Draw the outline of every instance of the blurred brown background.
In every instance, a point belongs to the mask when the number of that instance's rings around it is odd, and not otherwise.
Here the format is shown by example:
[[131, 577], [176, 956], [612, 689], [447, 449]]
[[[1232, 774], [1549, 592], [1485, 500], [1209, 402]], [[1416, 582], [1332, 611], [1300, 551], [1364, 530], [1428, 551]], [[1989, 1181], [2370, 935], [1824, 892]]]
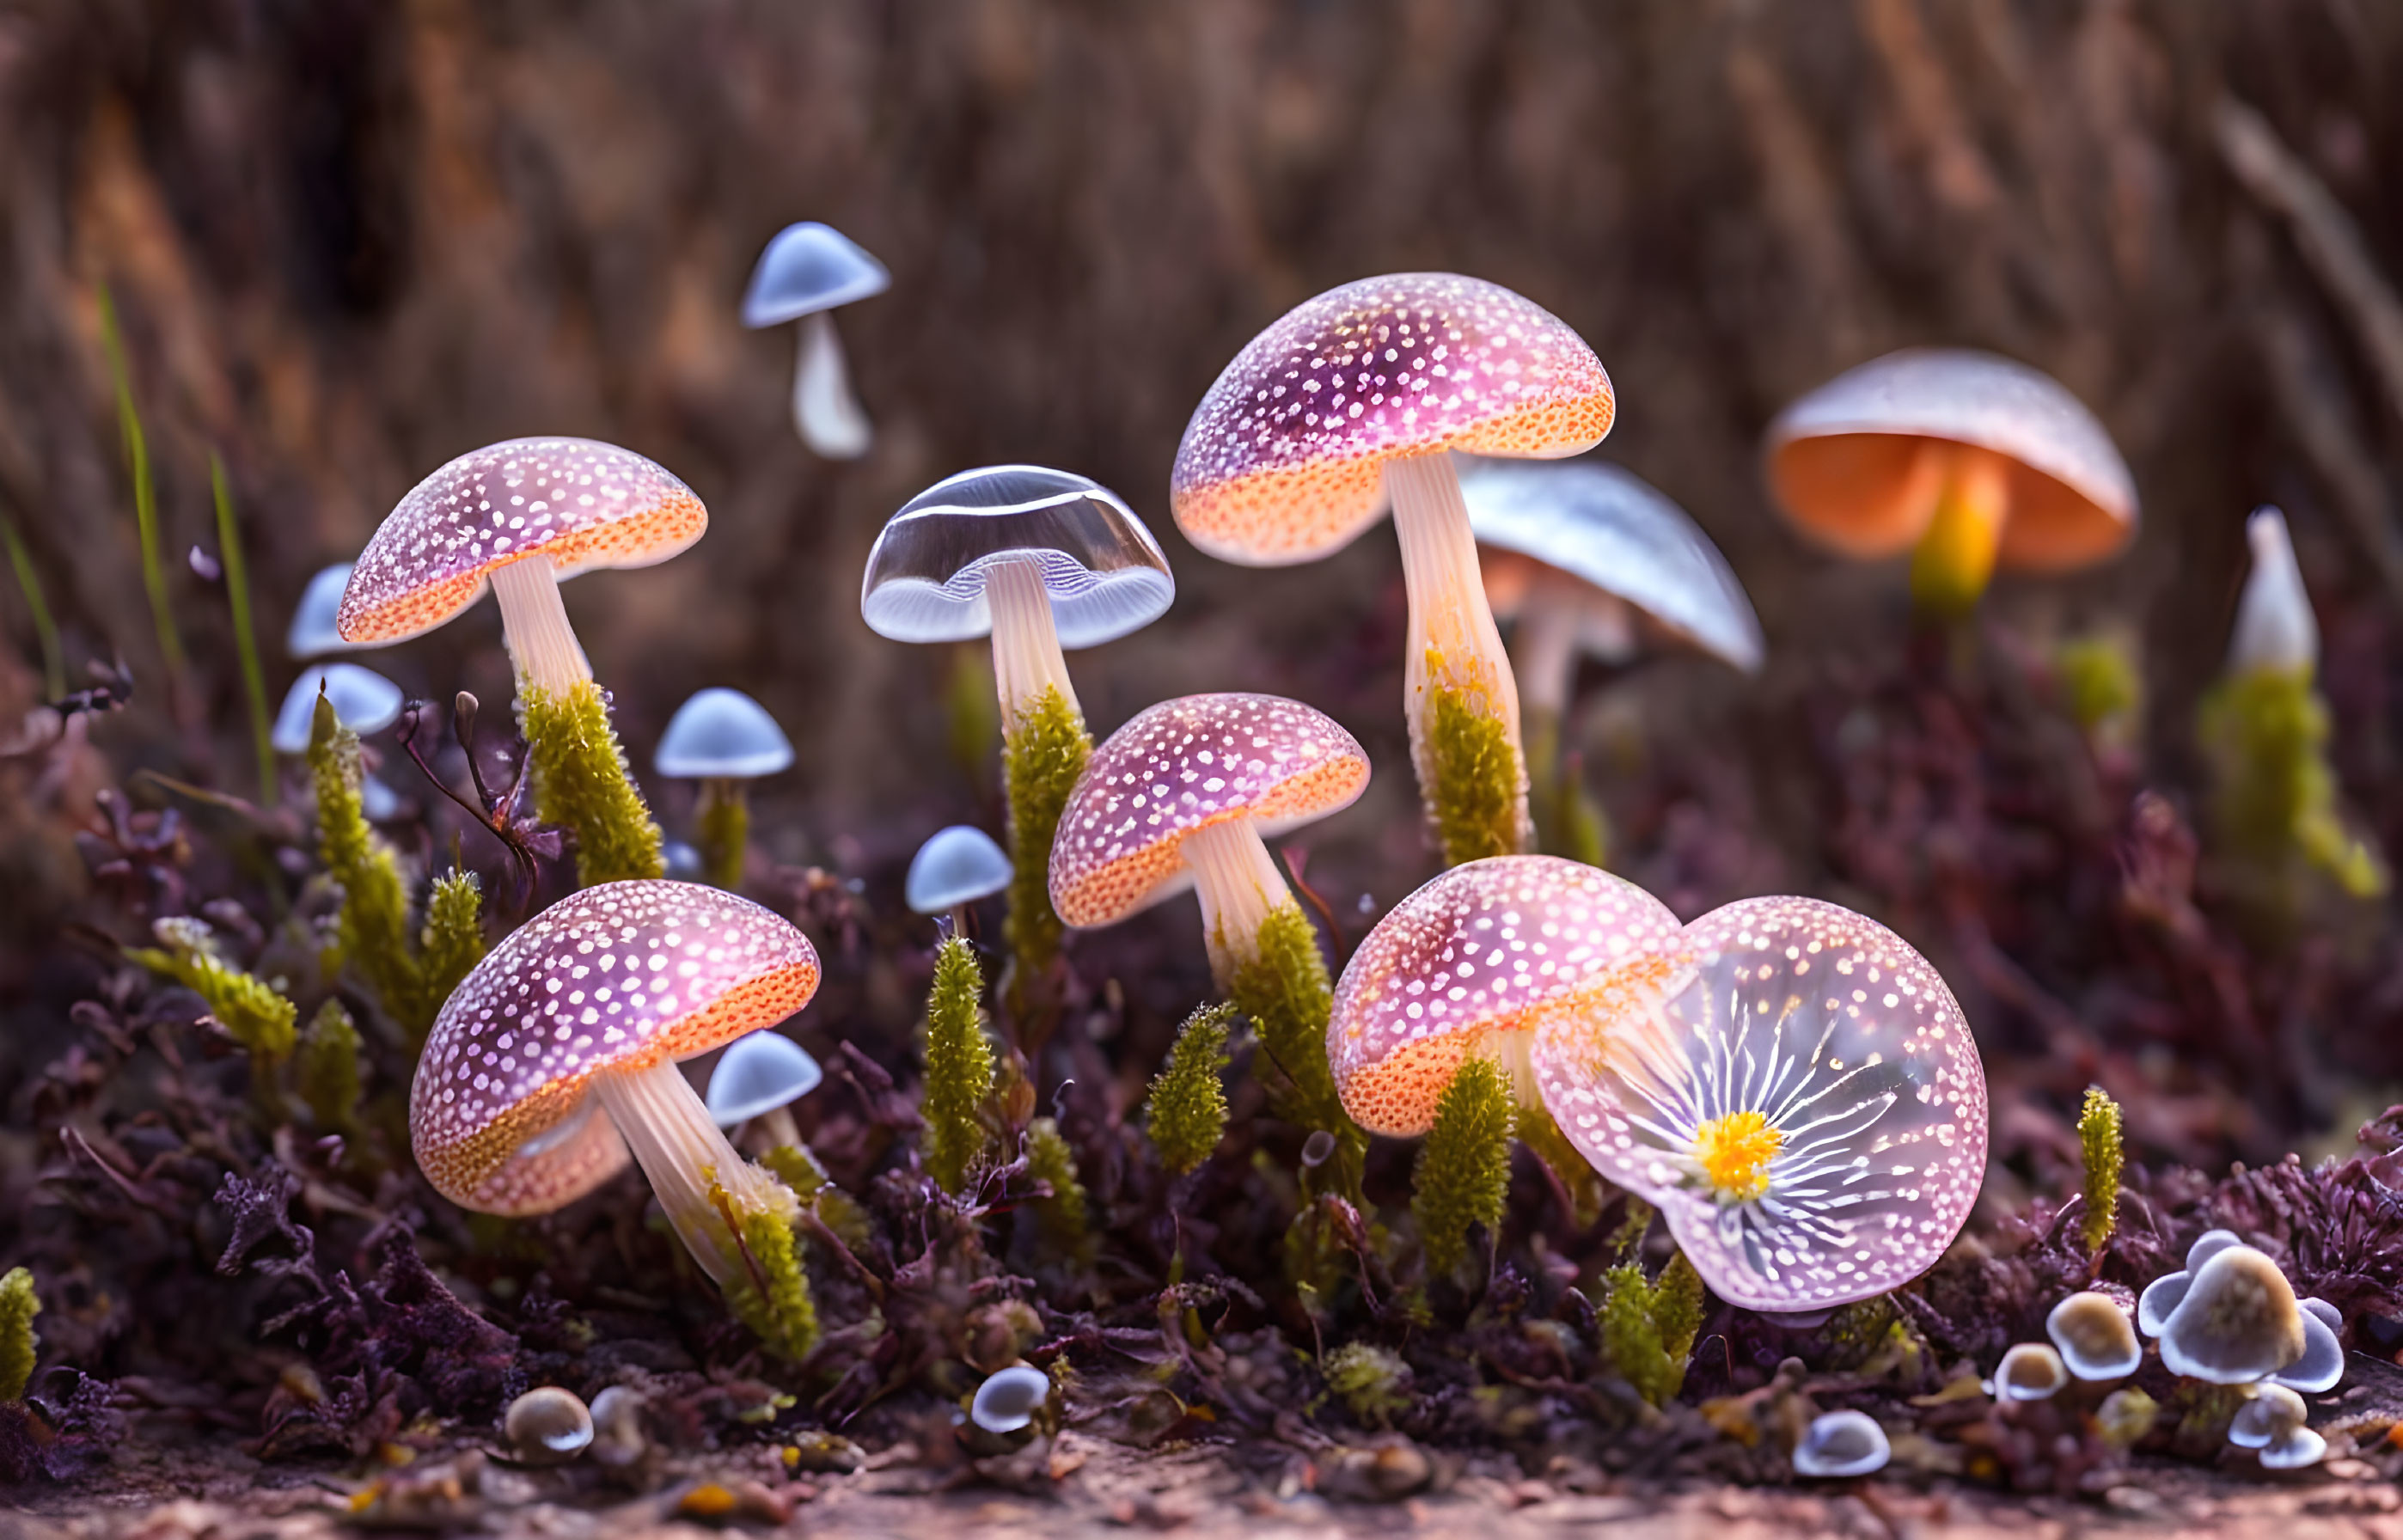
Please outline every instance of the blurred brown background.
[[[446, 458], [494, 438], [554, 432], [616, 439], [668, 464], [713, 509], [707, 539], [662, 568], [579, 579], [567, 596], [640, 769], [674, 705], [708, 683], [755, 691], [793, 731], [801, 763], [764, 790], [778, 855], [885, 872], [937, 825], [977, 813], [983, 790], [944, 755], [946, 650], [884, 643], [856, 617], [862, 557], [883, 518], [924, 483], [966, 465], [1020, 458], [1083, 470], [1121, 492], [1167, 542], [1182, 590], [1166, 620], [1072, 663], [1098, 729], [1170, 693], [1242, 685], [1309, 696], [1361, 731], [1383, 772], [1372, 799], [1327, 836], [1339, 869], [1388, 903], [1423, 872], [1400, 747], [1397, 556], [1382, 532], [1327, 564], [1263, 575], [1207, 562], [1174, 534], [1165, 474], [1188, 412], [1234, 350], [1289, 304], [1380, 270], [1456, 268], [1521, 289], [1590, 338], [1619, 386], [1622, 419], [1605, 448], [1690, 507], [1751, 587], [1776, 661], [1756, 687], [1697, 659], [1660, 659], [1604, 686], [1585, 729], [1598, 765], [1620, 740], [1679, 744], [1722, 783], [1699, 802], [1752, 841], [1674, 896], [1683, 908], [1771, 885], [1823, 885], [1811, 794], [1779, 786], [1781, 696], [1900, 643], [1899, 572], [1848, 569], [1808, 551], [1775, 524], [1755, 473], [1757, 435], [1779, 404], [1843, 368], [1907, 342], [1988, 346], [2051, 370], [2100, 412], [2135, 468], [2146, 523], [2129, 557], [2076, 583], [2004, 583], [1995, 613], [2034, 639], [2116, 620], [2144, 638], [2156, 778], [2192, 780], [2187, 722], [2223, 645], [2249, 506], [2288, 506], [2330, 631], [2330, 675], [2357, 798], [2387, 753], [2382, 610], [2398, 405], [2373, 374], [2381, 333], [2331, 291], [2287, 221], [2233, 178], [2213, 123], [2229, 97], [2256, 106], [2376, 259], [2403, 251], [2393, 187], [2403, 154], [2403, 8], [2368, 0], [1269, 0], [560, 3], [538, 0], [0, 0], [0, 504], [23, 530], [76, 659], [121, 652], [146, 685], [159, 674], [93, 296], [115, 291], [160, 468], [173, 588], [226, 785], [248, 774], [222, 599], [181, 558], [211, 546], [206, 454], [223, 451], [247, 526], [273, 694], [292, 678], [280, 632], [308, 574], [354, 552], [399, 494]], [[787, 423], [790, 331], [744, 332], [735, 313], [753, 257], [777, 228], [805, 216], [839, 226], [892, 267], [893, 290], [839, 315], [878, 446], [850, 465], [811, 457]], [[507, 689], [490, 606], [442, 632], [371, 659], [418, 694]], [[117, 763], [196, 767], [153, 711], [97, 729]], [[1639, 849], [1680, 839], [1676, 823], [1632, 813], [1603, 790]], [[0, 608], [23, 657], [33, 637], [12, 589]]]

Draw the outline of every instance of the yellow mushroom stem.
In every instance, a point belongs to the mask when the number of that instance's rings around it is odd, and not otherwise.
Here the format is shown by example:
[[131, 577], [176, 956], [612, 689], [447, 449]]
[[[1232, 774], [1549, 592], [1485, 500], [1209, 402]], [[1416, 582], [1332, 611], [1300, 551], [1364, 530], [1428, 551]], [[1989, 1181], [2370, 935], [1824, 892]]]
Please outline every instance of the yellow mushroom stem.
[[1406, 649], [1405, 702], [1415, 768], [1424, 799], [1434, 803], [1436, 777], [1428, 734], [1437, 692], [1452, 693], [1470, 713], [1501, 722], [1516, 764], [1512, 772], [1521, 847], [1527, 825], [1525, 767], [1517, 685], [1481, 581], [1477, 547], [1453, 462], [1448, 451], [1389, 460], [1384, 474], [1401, 555], [1410, 612]]
[[1072, 715], [1081, 718], [1081, 711], [1067, 672], [1039, 562], [1031, 556], [995, 562], [985, 568], [985, 590], [993, 621], [992, 645], [995, 680], [1005, 736], [1012, 732], [1025, 709], [1042, 697], [1047, 688], [1056, 688]]
[[2009, 461], [1989, 451], [1965, 445], [1929, 450], [1944, 456], [1945, 464], [1933, 511], [1913, 552], [1910, 583], [1914, 600], [1923, 609], [1937, 615], [1958, 615], [1973, 607], [1988, 586], [2009, 510]]
[[549, 558], [535, 553], [502, 565], [493, 570], [490, 581], [501, 612], [505, 641], [513, 660], [521, 695], [533, 688], [554, 700], [565, 699], [576, 687], [593, 683], [593, 673], [563, 608], [555, 570]]
[[1209, 825], [1184, 838], [1180, 847], [1183, 858], [1193, 872], [1202, 910], [1205, 940], [1215, 981], [1222, 992], [1227, 989], [1237, 968], [1257, 959], [1260, 930], [1276, 909], [1295, 900], [1251, 818], [1238, 818]]
[[712, 1178], [740, 1212], [776, 1214], [788, 1220], [798, 1215], [797, 1200], [778, 1181], [737, 1153], [674, 1062], [663, 1059], [646, 1069], [596, 1074], [591, 1090], [614, 1121], [675, 1231], [700, 1266], [720, 1285], [754, 1270], [712, 1199]]

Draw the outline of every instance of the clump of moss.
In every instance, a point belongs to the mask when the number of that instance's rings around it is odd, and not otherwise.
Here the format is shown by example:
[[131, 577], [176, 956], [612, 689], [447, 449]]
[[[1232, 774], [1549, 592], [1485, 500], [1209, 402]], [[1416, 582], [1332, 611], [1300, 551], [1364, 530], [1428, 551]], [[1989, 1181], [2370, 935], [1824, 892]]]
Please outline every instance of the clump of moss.
[[353, 1018], [340, 1000], [329, 998], [321, 1006], [299, 1038], [296, 1075], [299, 1090], [319, 1129], [344, 1132], [354, 1129], [363, 1086], [359, 1060], [361, 1039]]
[[1680, 1251], [1655, 1280], [1647, 1280], [1639, 1262], [1630, 1261], [1604, 1271], [1602, 1281], [1604, 1296], [1599, 1307], [1604, 1351], [1617, 1373], [1651, 1405], [1663, 1406], [1680, 1391], [1702, 1319], [1703, 1287], [1699, 1275]]
[[[819, 1324], [806, 1271], [801, 1264], [789, 1216], [775, 1206], [738, 1204], [723, 1186], [714, 1167], [708, 1173], [710, 1200], [733, 1238], [747, 1266], [726, 1281], [722, 1290], [729, 1307], [772, 1353], [795, 1364], [806, 1359], [818, 1342]], [[791, 1208], [788, 1193], [783, 1208]]]
[[1261, 1047], [1283, 1080], [1269, 1084], [1272, 1105], [1285, 1121], [1333, 1134], [1339, 1147], [1325, 1168], [1331, 1180], [1319, 1190], [1332, 1190], [1359, 1202], [1367, 1146], [1366, 1134], [1344, 1114], [1327, 1059], [1326, 1038], [1332, 1009], [1332, 987], [1315, 933], [1296, 903], [1281, 904], [1259, 927], [1257, 954], [1237, 964], [1229, 981], [1229, 995], [1235, 1007], [1252, 1020]]
[[407, 890], [396, 854], [366, 821], [360, 793], [362, 770], [357, 735], [340, 724], [329, 701], [321, 693], [314, 709], [308, 758], [316, 805], [321, 858], [343, 896], [338, 928], [342, 953], [356, 966], [387, 1014], [419, 1038], [432, 1020], [421, 971], [407, 944]]
[[32, 1322], [43, 1308], [30, 1269], [19, 1265], [0, 1278], [0, 1402], [21, 1402], [35, 1366], [37, 1340]]
[[1369, 1344], [1354, 1342], [1340, 1346], [1326, 1355], [1320, 1368], [1329, 1391], [1341, 1400], [1356, 1421], [1367, 1426], [1384, 1428], [1410, 1406], [1414, 1376], [1408, 1364], [1395, 1353]]
[[2275, 875], [2296, 863], [2323, 873], [2349, 896], [2367, 899], [2384, 894], [2389, 877], [2375, 847], [2348, 829], [2338, 809], [2336, 781], [2326, 754], [2330, 727], [2327, 709], [2314, 688], [2309, 668], [2243, 670], [2214, 688], [2202, 707], [2202, 734], [2217, 763], [2217, 823], [2232, 853]]
[[1230, 1061], [1227, 1043], [1235, 1006], [1220, 1005], [1198, 1007], [1182, 1026], [1163, 1070], [1152, 1080], [1147, 1103], [1146, 1131], [1170, 1173], [1181, 1176], [1197, 1169], [1213, 1154], [1224, 1137], [1229, 1113], [1221, 1073]]
[[1049, 855], [1058, 819], [1092, 751], [1092, 741], [1082, 719], [1056, 687], [1050, 687], [1017, 711], [1004, 736], [1003, 764], [1007, 807], [1007, 838], [1013, 870], [1004, 932], [1025, 978], [1046, 970], [1059, 950], [1062, 927], [1048, 893]]
[[1452, 1276], [1465, 1260], [1469, 1228], [1481, 1223], [1493, 1233], [1499, 1230], [1507, 1204], [1514, 1114], [1510, 1091], [1496, 1065], [1482, 1058], [1471, 1058], [1463, 1064], [1438, 1103], [1436, 1122], [1420, 1150], [1414, 1171], [1412, 1206], [1431, 1277]]
[[2132, 650], [2124, 637], [2106, 633], [2065, 641], [2055, 651], [2054, 659], [2066, 709], [2081, 729], [2090, 735], [2100, 735], [2118, 723], [2134, 720], [2142, 702], [2142, 680]]
[[969, 1172], [984, 1151], [989, 1137], [982, 1112], [995, 1084], [994, 1054], [981, 1024], [982, 975], [970, 942], [953, 936], [938, 946], [929, 997], [925, 1085], [922, 1111], [924, 1123], [924, 1154], [927, 1170], [945, 1191], [957, 1195], [964, 1190]]
[[749, 825], [747, 798], [739, 783], [719, 779], [704, 781], [696, 819], [702, 869], [709, 882], [727, 891], [738, 891], [743, 877]]
[[1030, 1204], [1045, 1241], [1059, 1254], [1080, 1260], [1090, 1249], [1088, 1194], [1078, 1176], [1073, 1152], [1052, 1117], [1043, 1117], [1033, 1119], [1027, 1128], [1026, 1145], [1029, 1174], [1049, 1186], [1050, 1194]]
[[663, 838], [636, 788], [599, 687], [587, 681], [556, 697], [539, 688], [521, 687], [519, 698], [521, 727], [531, 755], [537, 818], [573, 830], [576, 840], [576, 873], [579, 886], [662, 876], [664, 872]]
[[426, 1017], [430, 1020], [485, 953], [486, 944], [481, 926], [481, 881], [472, 872], [455, 869], [438, 878], [429, 892], [420, 946], [420, 964]]
[[271, 1084], [277, 1068], [291, 1057], [296, 1042], [297, 1006], [266, 982], [228, 964], [216, 951], [213, 933], [205, 923], [183, 916], [155, 921], [152, 930], [161, 947], [129, 950], [131, 960], [195, 992], [229, 1035], [252, 1056], [256, 1077], [262, 1087]]
[[1461, 692], [1431, 683], [1425, 753], [1429, 774], [1424, 791], [1441, 859], [1447, 867], [1487, 857], [1518, 853], [1523, 843], [1520, 759], [1505, 722], [1473, 707]]
[[846, 1244], [856, 1247], [868, 1244], [871, 1227], [866, 1211], [835, 1183], [814, 1155], [805, 1145], [776, 1145], [761, 1155], [758, 1160], [794, 1193], [804, 1210], [814, 1210], [821, 1220]]
[[2077, 1125], [2084, 1172], [2083, 1189], [2084, 1206], [2080, 1222], [2081, 1235], [2089, 1251], [2099, 1255], [2107, 1244], [2115, 1229], [2123, 1163], [2121, 1110], [2099, 1085], [2088, 1089]]

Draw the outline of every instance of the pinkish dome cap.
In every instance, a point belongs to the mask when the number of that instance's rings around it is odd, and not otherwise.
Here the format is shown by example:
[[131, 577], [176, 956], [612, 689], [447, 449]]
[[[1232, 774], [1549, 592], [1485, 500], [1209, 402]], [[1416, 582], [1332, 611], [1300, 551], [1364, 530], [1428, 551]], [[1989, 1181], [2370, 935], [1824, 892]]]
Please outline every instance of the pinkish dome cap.
[[497, 566], [540, 553], [562, 579], [595, 567], [640, 567], [666, 560], [692, 544], [706, 530], [707, 510], [685, 484], [652, 460], [614, 445], [576, 438], [529, 438], [494, 444], [451, 461], [414, 488], [384, 520], [354, 564], [339, 607], [337, 628], [341, 639], [357, 645], [395, 642], [439, 626], [476, 602]]
[[647, 879], [597, 885], [563, 899], [506, 937], [472, 970], [442, 1007], [423, 1051], [411, 1094], [412, 1145], [419, 1166], [438, 1190], [467, 1209], [511, 1215], [549, 1212], [589, 1191], [625, 1164], [626, 1153], [611, 1121], [587, 1096], [592, 1076], [694, 1056], [780, 1021], [806, 1006], [818, 985], [820, 964], [808, 938], [787, 921], [757, 904], [712, 887]]
[[1616, 409], [1609, 379], [1590, 347], [1563, 323], [1528, 299], [1489, 282], [1448, 273], [1404, 273], [1362, 280], [1324, 293], [1289, 312], [1246, 346], [1217, 378], [1189, 422], [1171, 474], [1174, 519], [1197, 547], [1224, 560], [1256, 566], [1312, 561], [1342, 546], [1375, 521], [1386, 506], [1382, 475], [1386, 459], [1449, 449], [1490, 455], [1549, 458], [1579, 453], [1606, 436]]
[[1335, 994], [1327, 1042], [1333, 1076], [1347, 1113], [1368, 1131], [1405, 1136], [1432, 1128], [1437, 1103], [1465, 1061], [1475, 1052], [1522, 1063], [1525, 1034], [1555, 1019], [1604, 1021], [1659, 985], [1679, 926], [1674, 913], [1643, 889], [1604, 871], [1555, 857], [1517, 854], [1479, 860], [1450, 869], [1401, 901], [1366, 937], [1345, 969]]
[[1333, 813], [1355, 800], [1369, 780], [1368, 757], [1357, 742], [1330, 718], [1302, 703], [1264, 694], [1223, 693], [1190, 696], [1158, 703], [1127, 723], [1094, 751], [1059, 818], [1049, 866], [1049, 892], [1062, 921], [1079, 928], [1107, 925], [1182, 890], [1191, 879], [1177, 848], [1184, 838], [1205, 826], [1239, 818], [1252, 819], [1264, 838]]
[[1686, 927], [1687, 970], [1658, 1004], [1618, 1019], [1538, 1037], [1534, 1063], [1545, 1100], [1567, 1137], [1609, 1179], [1652, 1200], [1710, 1288], [1731, 1304], [1769, 1311], [1814, 1311], [1882, 1295], [1927, 1269], [1963, 1227], [1983, 1180], [1988, 1135], [1987, 1087], [1975, 1045], [1959, 1007], [1938, 972], [1890, 930], [1840, 907], [1806, 898], [1771, 897], [1726, 905]]

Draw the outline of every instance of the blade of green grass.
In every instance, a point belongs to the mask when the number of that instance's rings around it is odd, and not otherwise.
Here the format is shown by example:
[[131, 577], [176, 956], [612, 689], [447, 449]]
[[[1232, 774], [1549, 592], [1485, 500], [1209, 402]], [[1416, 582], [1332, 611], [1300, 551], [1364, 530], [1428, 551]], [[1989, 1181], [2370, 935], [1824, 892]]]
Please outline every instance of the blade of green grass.
[[171, 609], [165, 570], [160, 552], [155, 482], [146, 437], [133, 396], [121, 335], [109, 289], [103, 284], [97, 293], [103, 341], [111, 370], [120, 426], [133, 486], [145, 583], [171, 693], [180, 698], [187, 659]]
[[263, 673], [256, 642], [241, 534], [220, 455], [211, 452], [211, 477], [222, 569], [251, 716], [261, 786], [261, 806], [272, 807], [277, 799], [278, 782]]
[[49, 607], [37, 572], [13, 521], [0, 516], [0, 543], [5, 543], [7, 557], [29, 610], [42, 655], [46, 700], [60, 701], [66, 692], [64, 660], [60, 635]]

